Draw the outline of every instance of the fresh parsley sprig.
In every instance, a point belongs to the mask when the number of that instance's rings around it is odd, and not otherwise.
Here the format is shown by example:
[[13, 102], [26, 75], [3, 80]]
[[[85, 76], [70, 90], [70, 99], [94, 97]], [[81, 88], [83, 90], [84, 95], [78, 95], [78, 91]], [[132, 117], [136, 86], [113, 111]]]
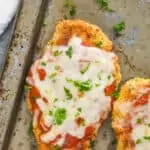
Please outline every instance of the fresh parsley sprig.
[[125, 23], [126, 22], [123, 21], [119, 22], [119, 23], [114, 25], [113, 27], [114, 33], [115, 31], [116, 36], [120, 36], [122, 32], [125, 28]]

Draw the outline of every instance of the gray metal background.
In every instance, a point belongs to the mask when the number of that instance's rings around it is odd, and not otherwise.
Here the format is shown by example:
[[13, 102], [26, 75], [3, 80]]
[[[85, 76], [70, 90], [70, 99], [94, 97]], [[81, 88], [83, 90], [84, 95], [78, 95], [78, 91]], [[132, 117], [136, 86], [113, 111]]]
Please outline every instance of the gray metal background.
[[[44, 46], [51, 37], [54, 30], [55, 24], [64, 14], [64, 0], [24, 0], [22, 9], [18, 19], [16, 28], [9, 52], [7, 63], [2, 77], [0, 99], [0, 149], [7, 150], [29, 150], [36, 149], [36, 145], [33, 137], [29, 137], [27, 133], [28, 128], [31, 117], [27, 109], [26, 103], [23, 92], [24, 80], [32, 60], [38, 58], [42, 54], [42, 50]], [[150, 2], [147, 0], [109, 0], [110, 7], [117, 11], [113, 13], [101, 11], [95, 1], [97, 0], [73, 0], [77, 8], [77, 13], [76, 18], [84, 19], [91, 23], [99, 25], [103, 30], [114, 42], [116, 47], [115, 50], [120, 58], [121, 66], [121, 71], [123, 78], [123, 82], [130, 78], [137, 76], [144, 77], [150, 77], [150, 53], [149, 49], [150, 45]], [[97, 140], [96, 150], [115, 150], [114, 137], [110, 124], [111, 121], [110, 117], [105, 123], [99, 133]], [[114, 38], [112, 28], [114, 24], [121, 20], [124, 20], [126, 24], [124, 35], [117, 39]]]

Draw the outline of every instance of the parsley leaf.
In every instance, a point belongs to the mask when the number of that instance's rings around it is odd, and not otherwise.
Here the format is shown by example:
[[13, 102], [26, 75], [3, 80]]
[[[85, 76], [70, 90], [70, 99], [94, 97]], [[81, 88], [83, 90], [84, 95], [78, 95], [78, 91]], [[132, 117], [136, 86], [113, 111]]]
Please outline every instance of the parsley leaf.
[[137, 139], [136, 142], [136, 144], [138, 144], [142, 143], [142, 140], [141, 139]]
[[57, 145], [56, 145], [52, 147], [52, 150], [60, 150], [60, 147]]
[[103, 70], [99, 71], [101, 72], [98, 72], [97, 76], [99, 80], [101, 80], [101, 76], [103, 72]]
[[62, 51], [57, 50], [55, 51], [54, 52], [54, 56], [58, 56], [62, 54]]
[[29, 92], [32, 87], [31, 87], [27, 85], [25, 85], [24, 88], [25, 92]]
[[117, 36], [121, 35], [122, 30], [126, 29], [125, 28], [125, 23], [126, 22], [122, 21], [117, 24], [113, 26], [113, 29], [116, 35]]
[[71, 45], [66, 52], [66, 54], [71, 60], [72, 56], [73, 49]]
[[66, 78], [66, 81], [70, 83], [73, 83], [75, 87], [77, 87], [80, 92], [86, 92], [91, 90], [93, 86], [92, 82], [93, 81], [89, 79], [85, 81], [83, 81], [75, 80], [75, 81], [69, 78]]
[[102, 9], [106, 11], [113, 12], [115, 11], [111, 9], [110, 9], [108, 4], [108, 0], [97, 0], [97, 2]]
[[150, 136], [144, 136], [144, 139], [150, 141]]
[[71, 99], [72, 99], [72, 95], [69, 89], [65, 87], [64, 86], [64, 90], [68, 100]]
[[71, 17], [72, 15], [72, 17], [76, 15], [76, 6], [72, 5], [71, 7], [70, 5], [70, 8], [69, 13]]
[[150, 127], [150, 123], [148, 123], [148, 127]]
[[42, 67], [43, 66], [46, 66], [46, 62], [41, 62]]
[[[69, 15], [72, 17], [76, 15], [76, 7], [74, 4], [73, 5], [71, 0], [66, 0], [65, 2], [65, 6], [68, 10]], [[65, 19], [69, 19], [68, 18], [66, 14], [64, 15]]]
[[78, 117], [82, 111], [82, 108], [77, 108], [77, 113], [76, 111], [75, 117]]
[[71, 5], [71, 0], [66, 0], [65, 2], [65, 6], [68, 7], [72, 6]]
[[98, 141], [94, 140], [90, 142], [91, 148], [93, 150], [95, 150], [95, 147], [97, 142]]
[[74, 86], [77, 87], [80, 92], [84, 92], [85, 90], [85, 92], [91, 90], [92, 86], [92, 81], [90, 80], [86, 80], [88, 81], [74, 81]]
[[103, 42], [101, 41], [100, 41], [96, 43], [96, 47], [100, 48], [102, 46]]
[[57, 75], [57, 73], [56, 72], [52, 73], [50, 76], [49, 74], [49, 79], [52, 79], [56, 77]]
[[54, 114], [53, 123], [59, 125], [61, 125], [63, 123], [67, 116], [67, 112], [65, 108], [57, 108]]
[[141, 124], [141, 119], [139, 117], [136, 121], [137, 124]]
[[33, 135], [33, 126], [32, 121], [31, 121], [28, 128], [28, 135], [31, 136]]
[[80, 69], [80, 73], [83, 74], [87, 72], [90, 66], [90, 63], [88, 63], [81, 71]]
[[111, 96], [116, 99], [118, 99], [120, 94], [119, 88], [116, 88], [116, 89], [112, 94]]

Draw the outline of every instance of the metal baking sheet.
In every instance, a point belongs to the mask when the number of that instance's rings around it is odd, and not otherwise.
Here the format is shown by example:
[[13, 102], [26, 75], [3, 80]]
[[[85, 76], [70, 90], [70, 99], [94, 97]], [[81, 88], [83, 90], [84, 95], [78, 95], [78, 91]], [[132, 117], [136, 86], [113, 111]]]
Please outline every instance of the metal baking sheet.
[[10, 45], [14, 30], [16, 21], [17, 20], [17, 16], [18, 16], [21, 4], [21, 0], [20, 2], [17, 9], [16, 14], [12, 19], [10, 23], [8, 25], [5, 30], [2, 34], [1, 36], [0, 34], [0, 78], [1, 76], [1, 75], [3, 71], [4, 66], [6, 61], [8, 50], [8, 49]]
[[[34, 60], [40, 56], [43, 52], [43, 47], [52, 36], [57, 20], [62, 19], [65, 12], [64, 5], [65, 0], [46, 0], [48, 1], [36, 0], [33, 1], [27, 0], [24, 3], [17, 25], [15, 36], [12, 43], [12, 51], [9, 55], [9, 59], [2, 78], [2, 92], [0, 96], [0, 138], [1, 144], [4, 150], [36, 150], [37, 148], [33, 137], [30, 137], [27, 132], [31, 117], [28, 111], [23, 91], [24, 80], [32, 60]], [[123, 76], [122, 83], [128, 79], [136, 76], [143, 77], [150, 77], [150, 53], [149, 49], [150, 45], [150, 2], [147, 0], [109, 0], [109, 5], [115, 12], [102, 11], [97, 4], [95, 0], [73, 0], [73, 1], [77, 8], [77, 13], [75, 18], [83, 19], [91, 23], [96, 24], [101, 27], [104, 32], [108, 35], [110, 39], [114, 41], [115, 46], [115, 50], [120, 59], [122, 78]], [[111, 125], [111, 115], [105, 122], [103, 126], [100, 130], [97, 139], [96, 150], [115, 150], [115, 137]], [[124, 20], [126, 24], [126, 28], [123, 35], [119, 38], [115, 38], [112, 28], [114, 24], [115, 24], [122, 20]], [[40, 26], [35, 29], [38, 25]]]

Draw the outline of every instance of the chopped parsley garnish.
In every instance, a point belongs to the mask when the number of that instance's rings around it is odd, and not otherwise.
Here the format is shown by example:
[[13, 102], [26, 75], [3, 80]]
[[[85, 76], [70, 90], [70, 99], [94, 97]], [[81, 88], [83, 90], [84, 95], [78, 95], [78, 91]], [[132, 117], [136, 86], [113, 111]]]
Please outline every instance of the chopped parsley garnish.
[[112, 76], [110, 75], [108, 75], [107, 79], [110, 80]]
[[142, 140], [141, 139], [137, 139], [136, 142], [136, 144], [138, 144], [142, 143]]
[[60, 147], [57, 145], [56, 145], [52, 147], [52, 150], [60, 150]]
[[58, 98], [55, 98], [53, 102], [57, 102], [58, 100]]
[[70, 98], [71, 100], [73, 96], [72, 95], [69, 89], [65, 87], [64, 88], [64, 89], [66, 96], [69, 101]]
[[91, 148], [93, 150], [95, 150], [95, 147], [97, 142], [98, 141], [94, 140], [90, 142]]
[[77, 108], [78, 112], [82, 112], [82, 108], [78, 108], [78, 110]]
[[102, 46], [103, 42], [101, 41], [100, 41], [96, 43], [96, 47], [100, 48]]
[[150, 123], [148, 123], [148, 127], [150, 127]]
[[102, 9], [107, 11], [114, 12], [114, 10], [110, 9], [108, 4], [108, 0], [97, 0], [97, 2]]
[[67, 112], [65, 108], [57, 108], [53, 115], [54, 119], [53, 117], [53, 123], [59, 125], [61, 125], [67, 117]]
[[55, 51], [54, 52], [54, 56], [58, 56], [62, 54], [62, 51], [57, 50]]
[[112, 94], [111, 96], [116, 99], [118, 99], [120, 94], [119, 89], [117, 87], [116, 89]]
[[74, 81], [74, 86], [77, 87], [80, 92], [86, 92], [92, 89], [92, 81], [91, 80], [87, 80], [85, 81]]
[[66, 78], [66, 81], [70, 83], [74, 81], [73, 80], [69, 78]]
[[150, 136], [144, 136], [144, 139], [150, 141]]
[[86, 92], [90, 90], [91, 90], [93, 85], [92, 84], [92, 80], [88, 79], [89, 80], [83, 81], [75, 80], [75, 81], [69, 78], [66, 78], [66, 81], [70, 83], [73, 83], [75, 87], [77, 87], [80, 92]]
[[95, 86], [98, 87], [101, 85], [98, 83], [96, 83]]
[[56, 77], [57, 75], [57, 73], [55, 72], [50, 75], [49, 76], [50, 79], [52, 79]]
[[86, 124], [86, 122], [84, 118], [81, 124], [83, 126], [87, 125]]
[[76, 111], [75, 117], [78, 117], [82, 111], [82, 108], [77, 108], [77, 113]]
[[50, 110], [49, 113], [50, 117], [51, 116], [53, 115], [53, 111]]
[[137, 124], [141, 124], [141, 120], [142, 121], [139, 117], [136, 121]]
[[33, 126], [32, 121], [31, 121], [28, 128], [28, 135], [31, 136], [33, 135]]
[[[73, 5], [71, 0], [66, 0], [65, 2], [65, 6], [68, 10], [69, 15], [72, 17], [76, 15], [76, 7], [74, 4]], [[67, 15], [65, 15], [66, 17], [64, 18], [68, 18]]]
[[65, 2], [65, 6], [68, 7], [72, 6], [71, 5], [71, 0], [66, 0]]
[[60, 67], [59, 66], [55, 66], [55, 70], [59, 70]]
[[66, 52], [66, 54], [71, 60], [72, 56], [73, 49], [71, 45]]
[[101, 80], [101, 76], [103, 72], [103, 70], [101, 70], [97, 75], [98, 79]]
[[32, 87], [31, 87], [27, 85], [25, 85], [24, 88], [25, 92], [29, 92]]
[[80, 73], [83, 74], [87, 72], [90, 66], [90, 63], [88, 63], [81, 71], [80, 69]]
[[69, 13], [71, 17], [72, 15], [72, 17], [76, 15], [76, 7], [77, 6], [74, 5], [70, 6], [70, 8]]
[[46, 62], [41, 62], [42, 67], [43, 66], [46, 66]]
[[125, 28], [125, 23], [126, 22], [122, 21], [121, 22], [113, 26], [113, 29], [116, 35], [117, 36], [121, 35], [121, 33]]

